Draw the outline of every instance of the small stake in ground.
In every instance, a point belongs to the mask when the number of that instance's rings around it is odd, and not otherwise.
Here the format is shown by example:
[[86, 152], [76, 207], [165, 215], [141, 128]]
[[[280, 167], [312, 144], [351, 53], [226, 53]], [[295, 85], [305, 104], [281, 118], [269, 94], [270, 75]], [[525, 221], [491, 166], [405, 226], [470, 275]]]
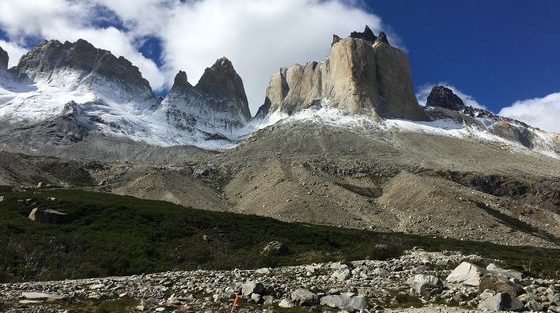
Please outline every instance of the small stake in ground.
[[241, 295], [236, 294], [232, 306], [230, 313], [234, 313], [235, 309], [236, 306], [240, 299], [241, 299]]

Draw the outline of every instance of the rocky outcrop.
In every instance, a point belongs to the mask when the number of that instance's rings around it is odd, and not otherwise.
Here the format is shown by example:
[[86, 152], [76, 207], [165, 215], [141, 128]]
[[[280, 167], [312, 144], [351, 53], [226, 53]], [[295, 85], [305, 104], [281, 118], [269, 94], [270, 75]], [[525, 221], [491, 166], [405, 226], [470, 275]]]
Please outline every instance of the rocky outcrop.
[[424, 118], [423, 112], [415, 97], [407, 57], [402, 51], [389, 45], [385, 36], [376, 37], [375, 42], [371, 42], [372, 36], [366, 27], [365, 33], [354, 33], [348, 38], [342, 39], [334, 37], [328, 58], [322, 62], [311, 62], [304, 65], [295, 64], [289, 68], [283, 68], [273, 75], [268, 86], [264, 105], [259, 109], [258, 116], [263, 116], [276, 111], [291, 114], [323, 103], [349, 114], [365, 114], [377, 117], [402, 118], [416, 120]]
[[431, 91], [427, 99], [426, 105], [430, 107], [440, 107], [452, 110], [461, 110], [465, 108], [463, 101], [458, 96], [454, 94], [452, 90], [443, 86], [434, 86]]
[[472, 286], [479, 286], [481, 277], [487, 272], [482, 268], [476, 265], [468, 262], [463, 262], [458, 266], [450, 273], [446, 279], [447, 282], [452, 283], [461, 283], [465, 285]]
[[197, 89], [209, 96], [214, 100], [213, 105], [215, 110], [222, 111], [232, 111], [237, 113], [246, 121], [251, 118], [248, 102], [243, 83], [241, 78], [235, 70], [230, 60], [224, 57], [222, 57], [215, 62], [210, 68], [207, 68], [196, 86]]
[[210, 133], [221, 129], [230, 132], [234, 129], [242, 126], [249, 121], [251, 117], [242, 80], [235, 70], [231, 62], [226, 58], [219, 58], [212, 67], [206, 69], [196, 86], [192, 86], [188, 81], [186, 73], [181, 71], [177, 74], [172, 88], [167, 97], [163, 100], [162, 105], [167, 112], [168, 120], [182, 129], [201, 129]]
[[471, 128], [485, 131], [495, 136], [520, 145], [532, 150], [547, 151], [551, 153], [556, 153], [560, 152], [560, 147], [557, 137], [551, 134], [545, 134], [542, 130], [530, 126], [523, 122], [509, 118], [497, 115], [483, 108], [477, 108], [465, 105], [461, 98], [454, 94], [452, 90], [443, 86], [434, 86], [427, 99], [425, 111], [427, 116], [432, 120], [445, 119], [450, 119], [460, 123]]
[[56, 74], [65, 75], [63, 71], [70, 70], [79, 73], [80, 84], [102, 88], [106, 88], [109, 82], [112, 88], [118, 88], [121, 95], [148, 100], [155, 99], [148, 81], [143, 78], [138, 68], [129, 61], [123, 57], [117, 57], [106, 50], [98, 49], [85, 40], [80, 39], [73, 43], [67, 41], [63, 43], [56, 40], [44, 41], [24, 55], [13, 70], [16, 75], [27, 77], [34, 80], [39, 79], [49, 79]]
[[62, 224], [68, 222], [68, 214], [52, 209], [34, 208], [30, 213], [28, 217], [29, 220], [41, 223], [54, 224]]
[[288, 254], [289, 250], [287, 246], [286, 246], [282, 243], [278, 241], [271, 241], [265, 246], [261, 252], [262, 255], [268, 255], [266, 256], [275, 255], [284, 255]]
[[356, 38], [365, 40], [371, 43], [372, 44], [376, 41], [377, 37], [369, 27], [369, 26], [366, 25], [364, 31], [362, 32], [355, 32], [357, 31], [351, 32], [350, 37], [352, 38]]
[[7, 52], [0, 47], [0, 70], [6, 70], [8, 66], [9, 56]]

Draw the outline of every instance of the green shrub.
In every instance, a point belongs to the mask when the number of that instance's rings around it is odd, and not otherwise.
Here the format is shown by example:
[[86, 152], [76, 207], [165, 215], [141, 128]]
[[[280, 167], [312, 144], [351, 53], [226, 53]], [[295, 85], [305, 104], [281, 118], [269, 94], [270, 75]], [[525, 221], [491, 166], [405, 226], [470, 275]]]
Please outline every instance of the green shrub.
[[[405, 250], [417, 246], [430, 250], [456, 250], [504, 260], [512, 267], [532, 274], [558, 275], [560, 254], [559, 250], [524, 247], [506, 247], [497, 245], [392, 233], [382, 233], [295, 223], [286, 223], [264, 217], [197, 210], [159, 201], [143, 200], [127, 196], [63, 189], [37, 190], [17, 192], [6, 188], [0, 188], [0, 195], [5, 197], [0, 209], [0, 282], [76, 278], [100, 276], [136, 274], [172, 270], [253, 268], [338, 260], [373, 259], [385, 259], [400, 255]], [[28, 220], [27, 216], [34, 207], [55, 209], [69, 214], [69, 223], [60, 225], [42, 224]], [[282, 256], [263, 256], [260, 252], [267, 243], [274, 240], [280, 241], [289, 247], [289, 254]], [[202, 240], [205, 234], [208, 240]]]

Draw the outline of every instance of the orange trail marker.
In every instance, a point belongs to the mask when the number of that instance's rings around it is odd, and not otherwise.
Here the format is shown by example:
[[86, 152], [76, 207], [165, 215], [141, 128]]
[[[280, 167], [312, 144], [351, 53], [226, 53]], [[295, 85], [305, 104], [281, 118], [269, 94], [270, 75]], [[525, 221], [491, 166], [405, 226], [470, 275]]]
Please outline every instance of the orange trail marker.
[[234, 313], [235, 309], [236, 306], [238, 302], [241, 297], [240, 295], [235, 295], [235, 298], [232, 305], [232, 309], [231, 309], [230, 313]]

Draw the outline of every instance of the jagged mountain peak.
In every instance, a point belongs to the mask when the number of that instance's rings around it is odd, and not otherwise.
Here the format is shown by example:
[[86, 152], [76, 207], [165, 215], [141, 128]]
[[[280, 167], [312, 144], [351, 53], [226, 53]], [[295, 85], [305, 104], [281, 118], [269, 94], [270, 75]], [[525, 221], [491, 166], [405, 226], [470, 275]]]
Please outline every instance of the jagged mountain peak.
[[248, 102], [243, 83], [241, 78], [236, 71], [232, 63], [229, 59], [222, 57], [217, 60], [211, 67], [207, 68], [197, 84], [196, 88], [201, 91], [221, 102], [228, 102], [233, 103], [236, 108], [246, 120], [250, 120], [251, 116], [248, 105]]
[[[466, 107], [456, 95], [440, 86], [435, 88], [426, 109], [419, 106], [414, 94], [406, 55], [397, 48], [389, 45], [384, 34], [380, 34], [373, 43], [365, 38], [342, 38], [335, 36], [327, 59], [322, 62], [315, 62], [283, 68], [273, 75], [266, 92], [266, 101], [257, 114], [258, 118], [252, 121], [242, 80], [229, 59], [220, 58], [206, 70], [196, 85], [189, 84], [185, 71], [178, 71], [171, 91], [159, 104], [138, 68], [122, 57], [117, 57], [106, 50], [98, 49], [85, 40], [73, 42], [45, 41], [24, 55], [17, 66], [0, 76], [0, 121], [32, 129], [48, 129], [37, 134], [54, 134], [51, 138], [59, 138], [56, 134], [62, 134], [71, 139], [67, 144], [86, 137], [73, 135], [78, 129], [82, 135], [93, 131], [161, 145], [193, 144], [200, 147], [231, 146], [257, 129], [275, 123], [287, 115], [291, 121], [305, 120], [305, 116], [324, 116], [338, 127], [349, 121], [367, 120], [380, 125], [396, 125], [405, 131], [409, 128], [433, 131], [437, 134], [486, 137], [490, 135], [491, 140], [518, 143], [530, 149], [556, 156], [560, 151], [559, 139], [520, 122], [497, 116], [486, 110]], [[393, 119], [421, 120], [403, 125]], [[452, 130], [437, 128], [442, 123], [447, 125], [452, 119]], [[66, 113], [69, 102], [74, 107], [72, 118]], [[30, 79], [14, 79], [17, 75]], [[361, 34], [369, 34], [368, 28]]]
[[291, 114], [314, 106], [318, 103], [325, 102], [331, 106], [349, 114], [366, 114], [378, 118], [403, 118], [415, 120], [426, 118], [415, 97], [407, 56], [402, 51], [389, 45], [383, 33], [377, 38], [367, 26], [363, 33], [354, 32], [347, 38], [342, 39], [335, 35], [327, 59], [323, 62], [310, 62], [303, 66], [296, 64], [287, 69], [282, 69], [273, 75], [267, 89], [264, 107], [259, 110], [260, 116], [265, 112], [272, 113], [278, 111]]
[[390, 45], [388, 39], [387, 35], [383, 32], [380, 32], [379, 36], [376, 38], [375, 43], [384, 43]]
[[364, 31], [362, 32], [356, 32], [358, 31], [351, 32], [350, 37], [351, 38], [356, 38], [363, 39], [371, 43], [373, 43], [376, 41], [377, 37], [368, 25], [366, 25]]
[[9, 56], [7, 52], [0, 47], [0, 70], [6, 70], [8, 66]]
[[114, 83], [118, 83], [124, 91], [146, 100], [151, 100], [155, 99], [148, 81], [144, 79], [138, 67], [122, 56], [117, 57], [109, 51], [97, 48], [87, 41], [79, 38], [75, 43], [67, 41], [63, 43], [57, 40], [45, 40], [25, 54], [13, 70], [17, 76], [22, 76], [35, 80], [44, 78], [49, 79], [58, 72], [70, 70], [80, 73], [80, 80], [89, 85], [97, 85], [100, 78]]
[[226, 71], [235, 72], [235, 70], [231, 61], [226, 57], [222, 57], [216, 60], [216, 61], [211, 67], [212, 70], [218, 70]]
[[188, 82], [188, 78], [186, 72], [184, 71], [179, 71], [176, 75], [174, 79], [174, 82], [171, 90], [182, 88], [192, 87], [192, 85]]
[[452, 90], [444, 86], [439, 85], [433, 87], [427, 99], [426, 105], [429, 107], [441, 107], [453, 110], [460, 110], [465, 108], [465, 105], [461, 98], [456, 95]]
[[224, 57], [217, 60], [211, 67], [207, 68], [197, 84], [193, 86], [187, 81], [187, 74], [183, 71], [179, 71], [175, 77], [174, 83], [169, 94], [162, 102], [162, 106], [166, 113], [168, 122], [175, 127], [186, 131], [203, 133], [202, 137], [212, 137], [227, 138], [231, 137], [234, 131], [249, 122], [251, 117], [242, 80], [235, 70], [230, 60]]

